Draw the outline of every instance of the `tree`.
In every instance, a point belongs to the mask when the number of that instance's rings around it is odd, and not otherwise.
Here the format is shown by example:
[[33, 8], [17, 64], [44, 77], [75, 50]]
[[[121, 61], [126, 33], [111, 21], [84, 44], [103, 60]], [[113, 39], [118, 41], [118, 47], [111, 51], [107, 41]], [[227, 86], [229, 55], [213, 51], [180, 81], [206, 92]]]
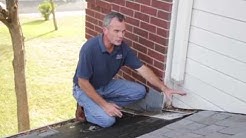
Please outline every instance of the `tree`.
[[53, 21], [53, 25], [54, 23], [55, 30], [58, 30], [56, 19], [55, 12], [55, 8], [54, 1], [52, 0], [50, 0], [51, 5], [52, 9]]
[[17, 110], [18, 130], [19, 132], [30, 129], [29, 117], [28, 104], [27, 93], [26, 89], [25, 68], [25, 54], [24, 39], [21, 26], [20, 25], [18, 11], [18, 0], [6, 0], [6, 9], [0, 6], [0, 21], [4, 23], [7, 27], [9, 30], [11, 37], [13, 49], [14, 56], [13, 63], [14, 72], [15, 90], [17, 102]]
[[57, 5], [55, 5], [53, 0], [49, 0], [49, 1], [47, 0], [45, 0], [39, 4], [38, 8], [45, 20], [46, 21], [48, 21], [51, 13], [53, 16], [53, 22], [55, 30], [58, 30], [56, 19], [55, 12], [55, 6]]

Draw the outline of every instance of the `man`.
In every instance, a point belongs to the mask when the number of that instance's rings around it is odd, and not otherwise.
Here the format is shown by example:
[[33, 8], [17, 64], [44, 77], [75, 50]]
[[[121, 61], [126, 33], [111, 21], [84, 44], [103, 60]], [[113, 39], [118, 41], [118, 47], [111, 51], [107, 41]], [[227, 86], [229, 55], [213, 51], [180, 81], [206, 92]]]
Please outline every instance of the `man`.
[[111, 12], [105, 16], [103, 23], [103, 33], [95, 37], [88, 40], [81, 49], [78, 63], [75, 75], [73, 81], [74, 81], [73, 94], [78, 104], [76, 112], [76, 118], [81, 121], [86, 119], [87, 121], [98, 125], [102, 127], [111, 127], [115, 122], [115, 117], [122, 117], [121, 107], [125, 106], [145, 97], [146, 91], [144, 86], [134, 82], [118, 79], [113, 79], [119, 70], [124, 65], [136, 70], [141, 75], [152, 84], [164, 92], [167, 97], [171, 98], [172, 94], [177, 94], [184, 95], [185, 93], [167, 88], [161, 80], [146, 66], [141, 62], [123, 40], [126, 31], [125, 20], [124, 16], [122, 14], [115, 12]]

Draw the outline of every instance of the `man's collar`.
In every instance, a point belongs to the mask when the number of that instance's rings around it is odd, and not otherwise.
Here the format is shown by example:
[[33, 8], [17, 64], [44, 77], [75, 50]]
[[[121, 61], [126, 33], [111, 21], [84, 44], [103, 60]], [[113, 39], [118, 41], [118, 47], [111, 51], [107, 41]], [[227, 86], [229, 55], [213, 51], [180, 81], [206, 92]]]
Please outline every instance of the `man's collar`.
[[99, 45], [102, 53], [107, 52], [106, 48], [103, 42], [103, 34], [100, 34], [99, 37]]

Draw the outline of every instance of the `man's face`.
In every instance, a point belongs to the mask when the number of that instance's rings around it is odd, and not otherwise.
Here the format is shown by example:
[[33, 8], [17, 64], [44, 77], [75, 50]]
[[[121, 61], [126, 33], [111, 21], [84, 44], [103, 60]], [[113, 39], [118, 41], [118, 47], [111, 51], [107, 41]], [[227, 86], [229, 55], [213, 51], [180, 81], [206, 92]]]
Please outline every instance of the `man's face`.
[[121, 44], [125, 34], [126, 29], [124, 20], [123, 22], [118, 21], [116, 18], [113, 18], [111, 21], [111, 22], [109, 26], [104, 28], [103, 31], [105, 36], [111, 44], [115, 45], [119, 45]]

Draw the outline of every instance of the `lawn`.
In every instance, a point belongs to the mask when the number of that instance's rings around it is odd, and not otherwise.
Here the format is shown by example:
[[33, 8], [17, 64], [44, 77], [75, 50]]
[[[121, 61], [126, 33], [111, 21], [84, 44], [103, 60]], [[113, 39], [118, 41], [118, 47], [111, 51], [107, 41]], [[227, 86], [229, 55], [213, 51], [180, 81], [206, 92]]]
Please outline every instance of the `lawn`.
[[[26, 62], [26, 76], [28, 97], [31, 128], [35, 128], [58, 122], [72, 118], [74, 118], [74, 112], [76, 103], [72, 96], [72, 79], [78, 58], [78, 54], [81, 46], [85, 41], [85, 21], [85, 16], [81, 14], [82, 15], [76, 15], [58, 16], [57, 20], [58, 26], [58, 31], [54, 31], [52, 19], [48, 21], [43, 21], [43, 18], [39, 16], [20, 16], [20, 21], [22, 26], [22, 30], [25, 38]], [[17, 128], [16, 98], [14, 88], [14, 79], [12, 63], [13, 55], [11, 41], [7, 27], [0, 23], [0, 137], [6, 136], [18, 133]]]

